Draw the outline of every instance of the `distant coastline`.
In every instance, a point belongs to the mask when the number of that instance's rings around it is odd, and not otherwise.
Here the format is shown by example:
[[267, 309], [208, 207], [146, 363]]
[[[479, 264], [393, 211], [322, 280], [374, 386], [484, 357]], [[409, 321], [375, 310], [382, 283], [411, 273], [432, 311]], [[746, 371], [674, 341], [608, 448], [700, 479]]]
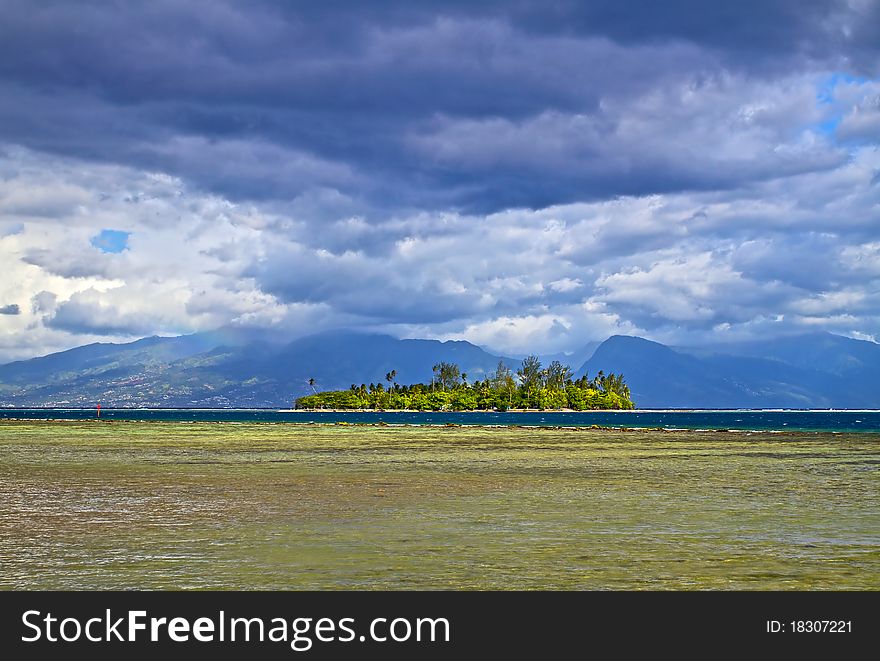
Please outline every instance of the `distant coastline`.
[[[589, 411], [580, 411], [569, 408], [546, 409], [526, 408], [500, 410], [496, 409], [470, 409], [454, 410], [402, 409], [382, 409], [364, 408], [360, 409], [342, 408], [296, 408], [294, 409], [279, 409], [277, 413], [373, 413], [377, 414], [386, 413], [457, 413], [471, 413], [486, 414], [509, 413], [588, 413]], [[613, 411], [631, 411], [635, 409], [592, 409], [596, 411], [608, 412]]]

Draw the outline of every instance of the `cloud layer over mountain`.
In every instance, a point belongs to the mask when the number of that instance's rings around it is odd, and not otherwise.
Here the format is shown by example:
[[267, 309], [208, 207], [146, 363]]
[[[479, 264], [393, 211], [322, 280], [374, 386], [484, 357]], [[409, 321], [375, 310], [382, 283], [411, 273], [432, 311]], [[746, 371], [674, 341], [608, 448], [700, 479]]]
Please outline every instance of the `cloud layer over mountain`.
[[403, 336], [465, 338], [503, 352], [571, 350], [614, 333], [635, 333], [665, 342], [699, 344], [821, 328], [861, 338], [880, 337], [880, 7], [877, 1], [700, 3], [692, 2], [350, 2], [32, 3], [0, 0], [0, 296], [0, 360], [31, 356], [95, 340], [190, 332], [227, 325], [282, 327], [293, 336], [333, 327], [366, 327]]

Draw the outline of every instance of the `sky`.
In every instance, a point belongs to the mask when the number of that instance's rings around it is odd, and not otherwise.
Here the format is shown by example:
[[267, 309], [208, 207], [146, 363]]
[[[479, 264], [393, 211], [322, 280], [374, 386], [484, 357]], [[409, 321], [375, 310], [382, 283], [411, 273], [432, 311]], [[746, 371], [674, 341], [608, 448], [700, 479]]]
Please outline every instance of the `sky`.
[[334, 328], [368, 329], [404, 337], [465, 339], [506, 354], [568, 352], [613, 334], [633, 334], [676, 345], [702, 345], [820, 330], [880, 341], [880, 2], [872, 0], [703, 2], [696, 0], [649, 2], [542, 0], [415, 2], [403, 0], [292, 2], [251, 1], [53, 2], [0, 0], [0, 361], [26, 358], [92, 342], [189, 333], [228, 326], [276, 329], [290, 338]]

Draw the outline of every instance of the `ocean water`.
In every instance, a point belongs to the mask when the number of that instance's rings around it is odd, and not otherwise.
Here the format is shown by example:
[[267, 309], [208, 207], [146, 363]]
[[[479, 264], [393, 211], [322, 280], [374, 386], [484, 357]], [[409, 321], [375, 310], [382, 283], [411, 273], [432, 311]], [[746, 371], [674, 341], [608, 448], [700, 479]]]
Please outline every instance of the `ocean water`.
[[754, 590], [878, 590], [880, 570], [880, 435], [860, 433], [702, 433], [687, 431], [643, 431], [417, 426], [85, 422], [0, 421], [0, 589], [132, 589], [321, 590], [325, 589]]
[[[101, 409], [100, 419], [122, 421], [211, 422], [324, 423], [375, 424], [381, 422], [391, 425], [454, 425], [576, 427], [654, 428], [675, 429], [762, 431], [853, 432], [880, 433], [880, 410], [650, 410], [628, 411], [549, 412], [340, 412], [284, 411], [262, 409]], [[97, 417], [96, 409], [43, 408], [39, 409], [11, 409], [0, 409], [0, 419], [57, 420], [81, 420]]]

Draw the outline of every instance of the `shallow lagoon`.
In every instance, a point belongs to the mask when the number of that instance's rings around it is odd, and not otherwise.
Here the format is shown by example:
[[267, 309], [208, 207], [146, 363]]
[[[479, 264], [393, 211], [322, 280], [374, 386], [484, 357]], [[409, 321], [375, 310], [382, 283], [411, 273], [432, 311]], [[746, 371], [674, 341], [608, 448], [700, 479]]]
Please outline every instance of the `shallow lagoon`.
[[875, 434], [793, 434], [456, 427], [397, 427], [260, 424], [0, 421], [0, 588], [434, 589], [877, 589], [880, 585], [880, 440]]

